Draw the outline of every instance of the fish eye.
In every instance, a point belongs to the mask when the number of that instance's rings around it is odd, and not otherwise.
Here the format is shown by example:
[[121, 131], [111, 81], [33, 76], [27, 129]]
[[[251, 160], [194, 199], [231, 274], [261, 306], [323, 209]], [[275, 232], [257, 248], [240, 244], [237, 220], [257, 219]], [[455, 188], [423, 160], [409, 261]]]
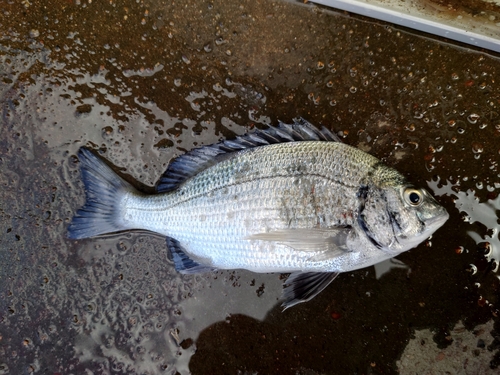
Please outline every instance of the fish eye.
[[423, 201], [423, 197], [422, 193], [418, 190], [411, 188], [407, 188], [404, 192], [404, 198], [406, 202], [412, 206], [419, 206]]

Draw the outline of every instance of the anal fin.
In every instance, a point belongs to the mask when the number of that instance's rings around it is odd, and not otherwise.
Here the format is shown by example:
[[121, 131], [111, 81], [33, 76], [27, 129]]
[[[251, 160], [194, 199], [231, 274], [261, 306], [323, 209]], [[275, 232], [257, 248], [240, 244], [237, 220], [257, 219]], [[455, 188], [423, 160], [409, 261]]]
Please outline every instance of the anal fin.
[[282, 303], [283, 311], [290, 307], [300, 303], [309, 301], [322, 291], [337, 277], [339, 273], [331, 272], [293, 272], [284, 283], [283, 295], [284, 302]]
[[185, 274], [191, 274], [209, 272], [217, 270], [213, 267], [201, 264], [190, 258], [186, 253], [184, 249], [178, 241], [172, 238], [167, 237], [166, 241], [168, 249], [170, 250], [175, 269], [180, 273]]

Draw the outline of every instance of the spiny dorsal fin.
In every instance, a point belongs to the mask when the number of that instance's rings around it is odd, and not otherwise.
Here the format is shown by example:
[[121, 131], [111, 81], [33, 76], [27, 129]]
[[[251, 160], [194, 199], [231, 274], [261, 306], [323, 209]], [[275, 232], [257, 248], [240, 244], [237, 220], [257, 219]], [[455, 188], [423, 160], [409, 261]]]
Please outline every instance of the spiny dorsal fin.
[[158, 193], [166, 192], [176, 189], [179, 185], [200, 172], [219, 162], [233, 153], [239, 151], [266, 145], [288, 142], [301, 141], [331, 141], [340, 142], [339, 138], [323, 126], [320, 130], [303, 118], [294, 119], [294, 124], [287, 124], [280, 122], [277, 127], [270, 127], [264, 130], [259, 130], [240, 136], [233, 140], [227, 140], [216, 144], [194, 149], [187, 153], [178, 157], [171, 162], [167, 169], [158, 182], [156, 189]]

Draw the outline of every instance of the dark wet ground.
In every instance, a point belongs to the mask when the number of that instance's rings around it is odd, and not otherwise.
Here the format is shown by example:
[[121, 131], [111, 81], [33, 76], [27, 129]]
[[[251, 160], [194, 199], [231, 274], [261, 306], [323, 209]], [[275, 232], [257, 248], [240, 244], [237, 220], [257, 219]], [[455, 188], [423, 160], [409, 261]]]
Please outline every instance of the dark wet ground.
[[[500, 127], [500, 59], [483, 51], [471, 50], [388, 25], [295, 2], [241, 1], [43, 1], [5, 1], [0, 12], [0, 90], [2, 109], [0, 151], [0, 374], [154, 374], [158, 373], [231, 374], [390, 374], [399, 372], [396, 363], [415, 331], [429, 327], [442, 350], [453, 344], [450, 332], [459, 320], [469, 330], [494, 318], [496, 324], [485, 345], [468, 349], [471, 356], [491, 352], [487, 367], [497, 370], [500, 363], [499, 281], [494, 259], [500, 258], [498, 240]], [[393, 166], [418, 185], [430, 183], [452, 217], [427, 243], [398, 257], [410, 269], [396, 269], [376, 279], [374, 267], [342, 275], [314, 300], [282, 312], [278, 302], [281, 286], [280, 276], [236, 271], [197, 276], [178, 276], [168, 262], [163, 239], [144, 233], [124, 233], [79, 242], [66, 239], [66, 226], [84, 198], [75, 154], [82, 145], [96, 150], [137, 186], [149, 191], [171, 158], [191, 148], [296, 116], [327, 126], [343, 135], [346, 143], [360, 147]], [[478, 212], [487, 206], [491, 215], [485, 220]], [[485, 240], [495, 247], [485, 258]]]

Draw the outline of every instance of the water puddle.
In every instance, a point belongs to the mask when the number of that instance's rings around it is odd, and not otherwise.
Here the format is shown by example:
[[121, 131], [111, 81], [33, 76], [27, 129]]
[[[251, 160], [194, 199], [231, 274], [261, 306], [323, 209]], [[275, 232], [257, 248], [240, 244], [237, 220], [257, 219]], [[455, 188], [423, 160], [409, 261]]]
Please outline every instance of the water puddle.
[[[500, 222], [500, 197], [497, 193], [495, 198], [481, 202], [472, 189], [465, 191], [458, 190], [459, 185], [455, 185], [448, 181], [440, 187], [439, 181], [430, 181], [429, 185], [435, 195], [440, 196], [446, 195], [452, 196], [457, 210], [463, 214], [462, 219], [465, 223], [471, 224], [470, 229], [466, 233], [475, 241], [478, 246], [478, 251], [480, 251], [488, 263], [491, 271], [498, 273], [500, 258], [500, 242], [498, 234], [498, 230]], [[471, 225], [475, 223], [482, 224], [483, 231], [478, 231], [476, 226]], [[477, 266], [472, 263], [472, 272], [477, 273]], [[488, 185], [487, 190], [493, 192], [497, 189]]]

